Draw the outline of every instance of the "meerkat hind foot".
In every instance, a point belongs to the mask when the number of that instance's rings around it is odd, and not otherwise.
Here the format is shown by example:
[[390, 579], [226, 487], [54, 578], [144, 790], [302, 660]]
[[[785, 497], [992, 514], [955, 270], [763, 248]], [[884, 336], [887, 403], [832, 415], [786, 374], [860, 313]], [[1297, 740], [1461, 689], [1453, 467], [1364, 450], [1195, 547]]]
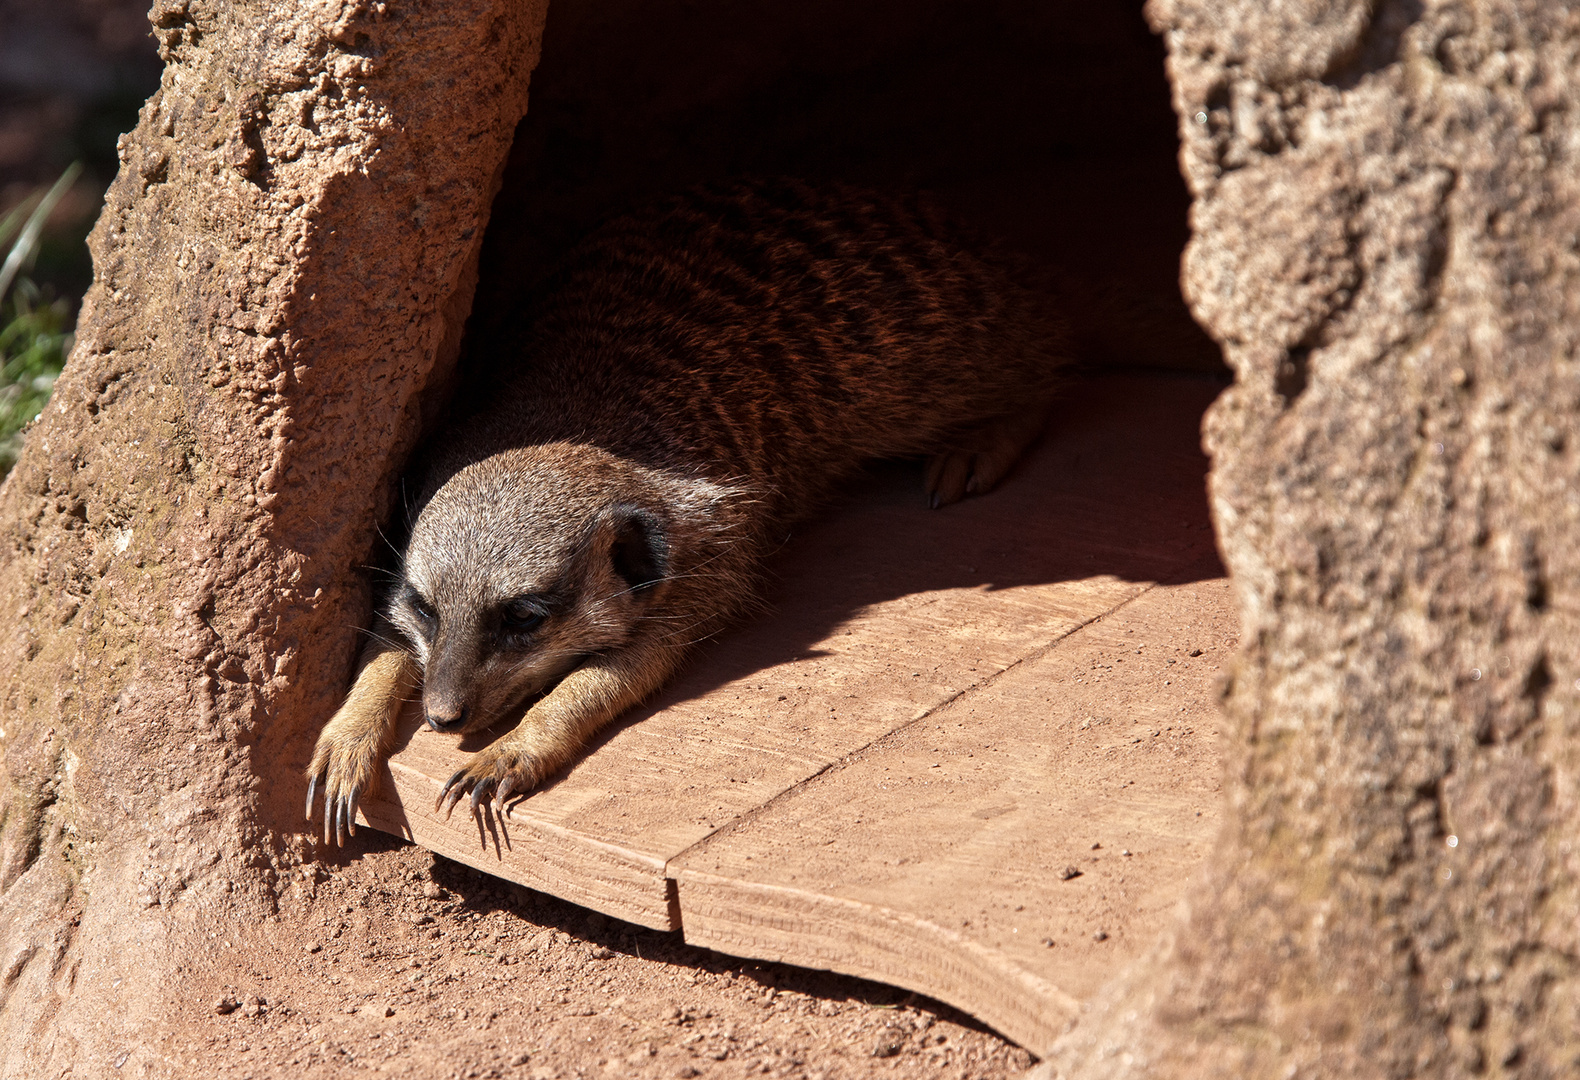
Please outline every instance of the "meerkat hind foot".
[[959, 501], [968, 494], [981, 494], [992, 489], [1009, 471], [1042, 432], [1046, 410], [1040, 407], [997, 418], [965, 433], [956, 440], [956, 445], [930, 458], [926, 471], [925, 483], [930, 505], [934, 509]]

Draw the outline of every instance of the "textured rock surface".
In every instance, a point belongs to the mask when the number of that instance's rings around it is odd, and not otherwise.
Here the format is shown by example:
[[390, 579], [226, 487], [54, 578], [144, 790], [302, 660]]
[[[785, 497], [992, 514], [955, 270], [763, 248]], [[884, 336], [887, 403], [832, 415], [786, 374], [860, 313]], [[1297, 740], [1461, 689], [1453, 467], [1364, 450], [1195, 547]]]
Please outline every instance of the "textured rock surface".
[[1580, 1067], [1580, 922], [1576, 921], [1580, 752], [1580, 360], [1574, 355], [1580, 278], [1580, 16], [1542, 0], [1327, 2], [1323, 0], [1152, 0], [1148, 14], [1167, 39], [1186, 170], [1195, 198], [1186, 294], [1237, 373], [1207, 421], [1216, 527], [1240, 596], [1245, 648], [1227, 691], [1230, 826], [1171, 943], [1093, 1009], [1042, 1071], [1059, 1076], [1573, 1076]]
[[472, 1], [401, 8], [357, 0], [224, 4], [199, 0], [161, 0], [150, 14], [167, 65], [161, 87], [122, 146], [122, 168], [92, 239], [96, 269], [73, 356], [0, 501], [0, 748], [5, 764], [0, 865], [0, 1071], [7, 1075], [99, 1074], [126, 1040], [156, 1027], [185, 966], [216, 946], [216, 930], [274, 911], [276, 872], [300, 856], [272, 827], [300, 813], [304, 751], [344, 685], [367, 598], [353, 569], [368, 560], [384, 492], [419, 429], [420, 389], [453, 362], [488, 208], [537, 56], [544, 5]]

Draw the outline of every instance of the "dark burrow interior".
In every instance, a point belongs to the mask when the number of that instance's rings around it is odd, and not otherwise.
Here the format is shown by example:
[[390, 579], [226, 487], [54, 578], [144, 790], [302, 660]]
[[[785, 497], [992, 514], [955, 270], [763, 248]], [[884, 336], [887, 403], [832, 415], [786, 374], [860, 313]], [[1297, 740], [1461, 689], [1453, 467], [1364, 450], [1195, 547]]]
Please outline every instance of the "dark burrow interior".
[[460, 374], [483, 370], [511, 345], [489, 337], [488, 320], [545, 279], [567, 248], [597, 223], [630, 203], [709, 180], [750, 174], [844, 181], [890, 192], [924, 192], [981, 232], [1117, 300], [1081, 362], [1089, 369], [1154, 368], [1227, 380], [1220, 352], [1191, 320], [1179, 293], [1179, 259], [1187, 237], [1188, 196], [1177, 167], [1177, 137], [1161, 47], [1136, 5], [1089, 4], [1068, 0], [909, 0], [858, 4], [818, 0], [793, 5], [716, 0], [661, 4], [616, 0], [554, 0], [527, 115], [518, 128], [485, 243], [470, 339]]
[[[1068, 0], [883, 0], [860, 4], [813, 0], [796, 5], [719, 0], [637, 3], [632, 0], [552, 0], [527, 116], [519, 124], [484, 244], [473, 317], [458, 374], [461, 409], [475, 393], [487, 394], [493, 364], [509, 361], [513, 343], [490, 331], [491, 320], [545, 282], [566, 250], [598, 223], [629, 204], [711, 180], [752, 174], [852, 182], [879, 190], [927, 193], [977, 230], [1121, 301], [1112, 349], [1078, 359], [1089, 374], [1152, 372], [1164, 379], [1219, 385], [1230, 378], [1217, 347], [1193, 322], [1179, 293], [1180, 256], [1187, 240], [1189, 197], [1177, 167], [1178, 142], [1162, 48], [1135, 5], [1084, 4]], [[930, 565], [885, 567], [884, 574], [786, 630], [782, 624], [767, 651], [782, 659], [803, 652], [848, 611], [902, 593], [985, 582], [990, 570], [966, 580]], [[610, 935], [611, 947], [686, 965], [741, 964], [592, 914], [587, 923]], [[512, 887], [439, 858], [434, 876], [471, 904], [516, 895]], [[575, 928], [581, 917], [572, 906], [533, 895], [529, 918]], [[775, 964], [773, 976], [820, 996], [858, 992], [825, 988], [826, 977]], [[1007, 569], [993, 583], [1063, 580], [1041, 562]], [[1197, 389], [1178, 395], [1179, 418], [1193, 424], [1207, 395]], [[881, 1004], [901, 999], [902, 991], [840, 981]], [[1081, 565], [1080, 573], [1140, 574], [1131, 564]], [[880, 475], [854, 495], [859, 503], [888, 482]]]

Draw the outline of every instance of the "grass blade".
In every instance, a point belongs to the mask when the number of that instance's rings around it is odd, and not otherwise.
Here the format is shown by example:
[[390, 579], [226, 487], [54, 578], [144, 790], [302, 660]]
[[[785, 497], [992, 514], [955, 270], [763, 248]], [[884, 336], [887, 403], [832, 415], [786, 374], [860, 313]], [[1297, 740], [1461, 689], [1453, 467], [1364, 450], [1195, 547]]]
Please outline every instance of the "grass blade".
[[4, 245], [10, 241], [14, 233], [19, 229], [27, 214], [31, 212], [39, 197], [36, 193], [28, 196], [19, 204], [0, 218], [0, 246]]
[[[34, 254], [45, 222], [55, 206], [75, 181], [82, 170], [81, 162], [73, 162], [57, 180], [32, 211], [0, 270], [0, 303], [2, 303], [13, 282], [23, 266]], [[7, 215], [5, 226], [10, 224], [11, 215]]]

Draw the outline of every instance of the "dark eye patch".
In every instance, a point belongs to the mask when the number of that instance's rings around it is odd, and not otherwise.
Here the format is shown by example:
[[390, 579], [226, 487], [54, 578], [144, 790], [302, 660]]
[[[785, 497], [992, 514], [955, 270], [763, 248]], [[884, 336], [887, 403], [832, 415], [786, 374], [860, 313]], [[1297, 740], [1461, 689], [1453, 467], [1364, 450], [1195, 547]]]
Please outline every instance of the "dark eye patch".
[[549, 615], [548, 607], [543, 598], [538, 596], [522, 596], [511, 599], [500, 606], [499, 613], [499, 625], [502, 633], [514, 635], [526, 635], [537, 629]]
[[399, 596], [399, 602], [411, 610], [425, 627], [431, 629], [437, 622], [437, 613], [433, 605], [428, 601], [412, 586], [408, 583], [403, 583]]

